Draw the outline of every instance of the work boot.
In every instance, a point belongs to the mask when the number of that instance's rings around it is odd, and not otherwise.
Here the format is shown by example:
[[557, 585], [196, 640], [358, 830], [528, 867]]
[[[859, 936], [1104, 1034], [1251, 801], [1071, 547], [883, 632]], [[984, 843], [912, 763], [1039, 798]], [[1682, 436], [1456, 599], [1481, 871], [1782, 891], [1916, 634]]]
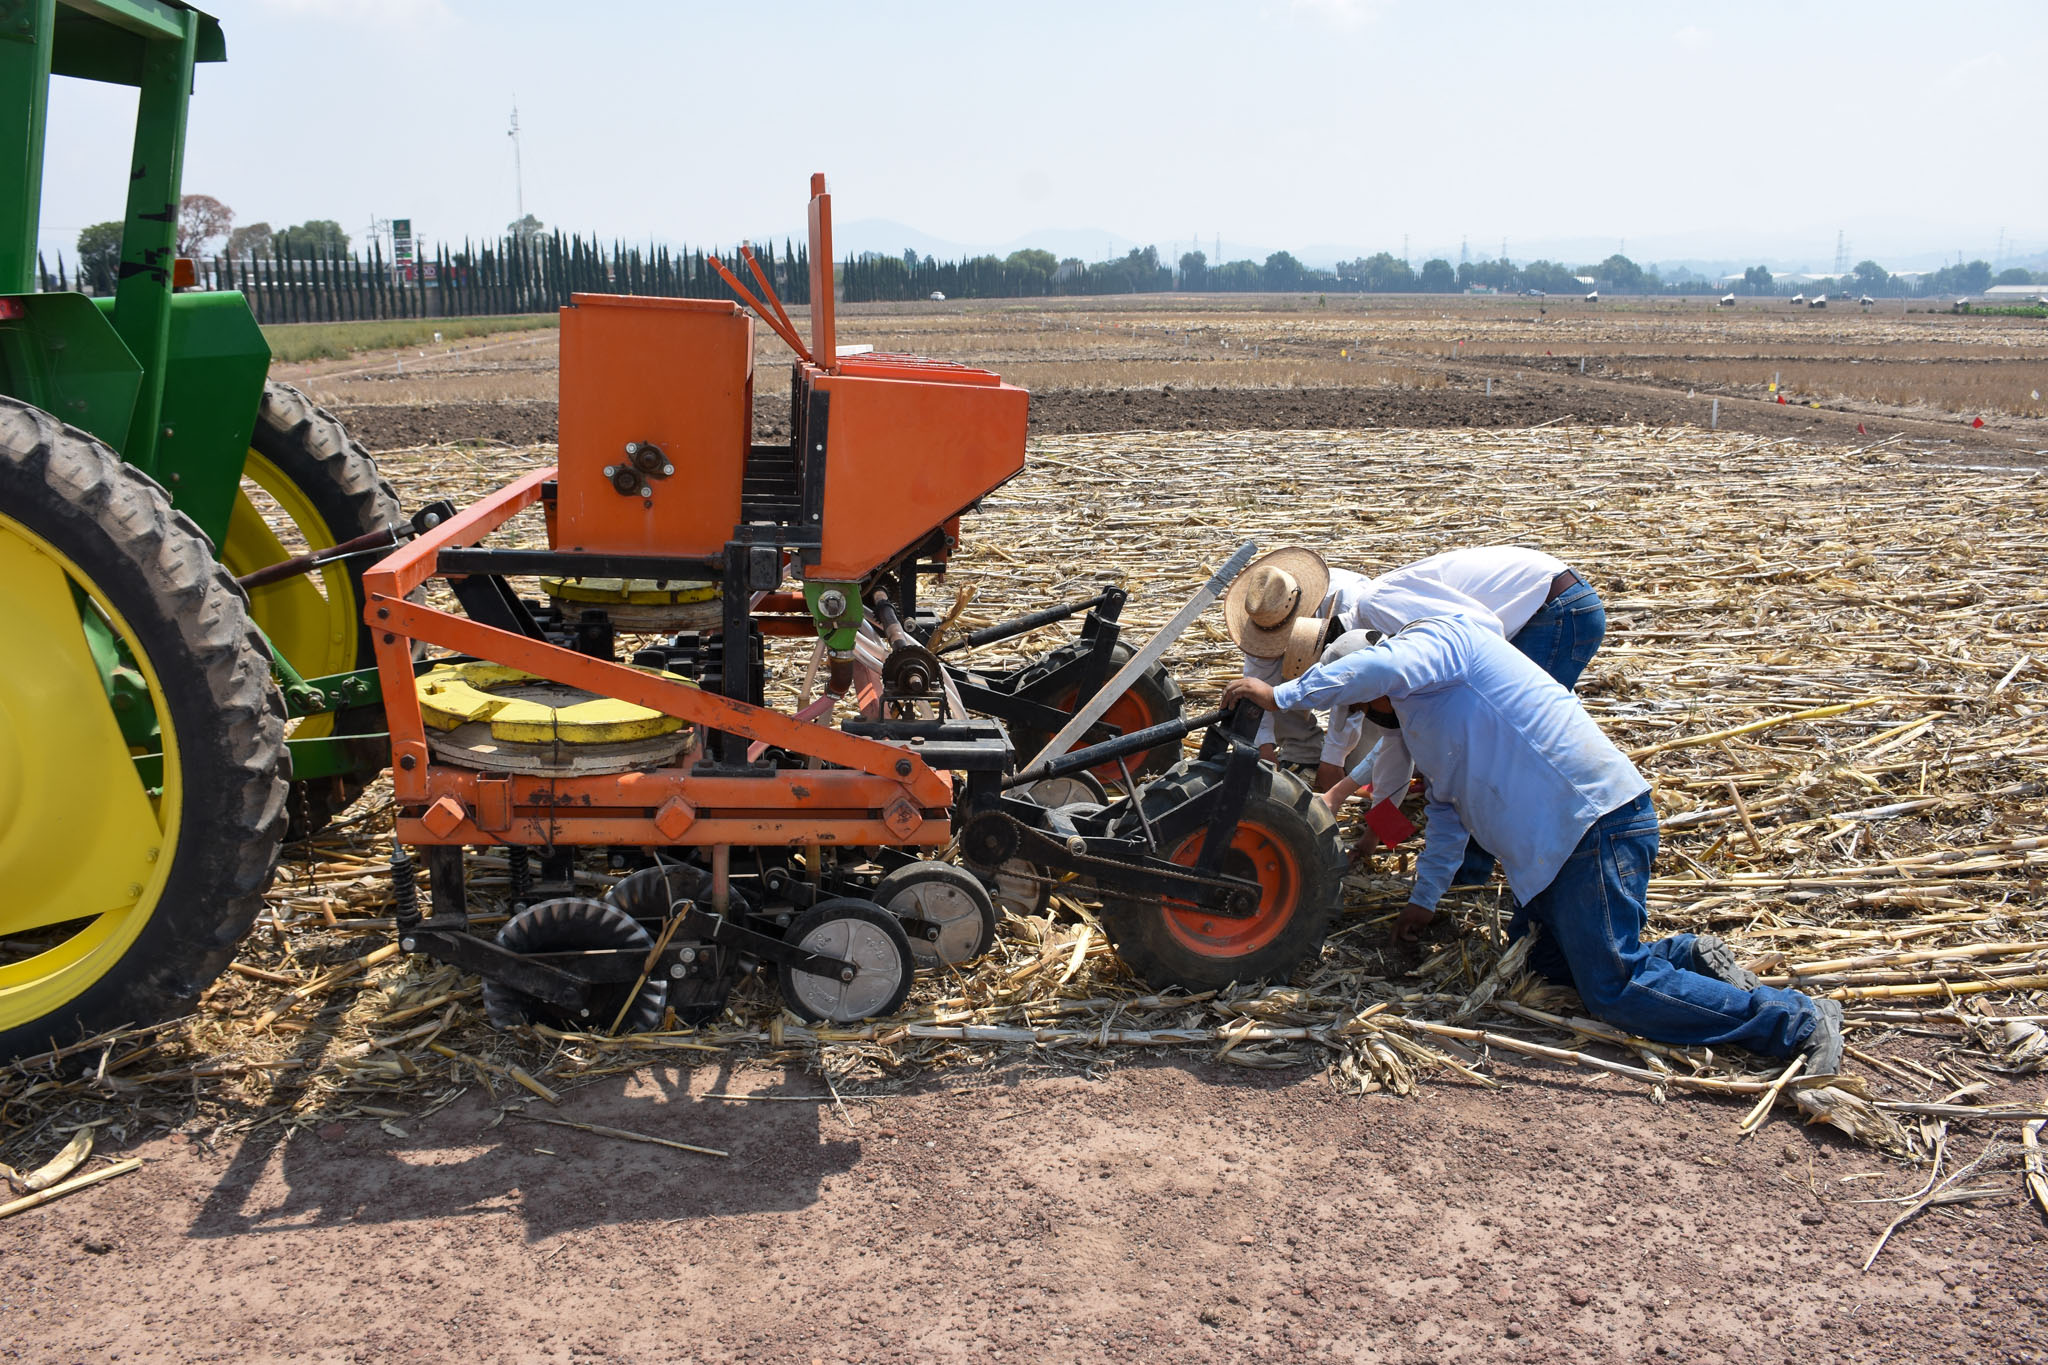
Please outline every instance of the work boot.
[[1830, 1076], [1839, 1074], [1845, 1049], [1842, 1004], [1836, 1000], [1821, 998], [1813, 1001], [1818, 1013], [1815, 1027], [1804, 1044], [1808, 1057], [1804, 1072], [1808, 1076]]
[[1719, 937], [1711, 935], [1698, 935], [1693, 944], [1694, 970], [1745, 991], [1754, 990], [1763, 984], [1758, 976], [1739, 965], [1731, 948]]

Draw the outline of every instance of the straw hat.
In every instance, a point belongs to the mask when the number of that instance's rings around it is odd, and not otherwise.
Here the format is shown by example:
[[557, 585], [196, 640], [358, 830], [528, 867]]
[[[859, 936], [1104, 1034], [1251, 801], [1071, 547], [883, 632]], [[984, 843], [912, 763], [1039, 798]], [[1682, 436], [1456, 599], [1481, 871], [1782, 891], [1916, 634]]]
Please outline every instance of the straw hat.
[[1283, 682], [1298, 678], [1322, 658], [1332, 622], [1330, 616], [1306, 615], [1295, 619], [1289, 630], [1281, 668]]
[[1280, 547], [1257, 560], [1233, 583], [1225, 600], [1226, 625], [1230, 635], [1244, 653], [1255, 658], [1281, 658], [1287, 651], [1293, 625], [1298, 616], [1316, 614], [1329, 590], [1329, 568], [1320, 555], [1304, 547]]

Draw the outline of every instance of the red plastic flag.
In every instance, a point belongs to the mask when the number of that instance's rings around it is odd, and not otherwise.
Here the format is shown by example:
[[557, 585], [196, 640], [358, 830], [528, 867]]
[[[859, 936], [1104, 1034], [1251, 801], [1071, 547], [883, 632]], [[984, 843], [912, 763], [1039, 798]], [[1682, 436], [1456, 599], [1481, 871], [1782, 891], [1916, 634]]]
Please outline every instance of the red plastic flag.
[[1786, 398], [1781, 394], [1779, 394], [1776, 400], [1779, 405], [1785, 405], [1787, 402]]
[[1984, 420], [1980, 417], [1974, 419], [1972, 424], [1973, 428], [1981, 428], [1985, 425]]
[[1386, 847], [1394, 847], [1414, 835], [1417, 829], [1402, 813], [1392, 799], [1381, 801], [1367, 810], [1364, 819], [1366, 824]]
[[1857, 431], [1859, 435], [1868, 435], [1863, 424], [1859, 423], [1857, 427]]

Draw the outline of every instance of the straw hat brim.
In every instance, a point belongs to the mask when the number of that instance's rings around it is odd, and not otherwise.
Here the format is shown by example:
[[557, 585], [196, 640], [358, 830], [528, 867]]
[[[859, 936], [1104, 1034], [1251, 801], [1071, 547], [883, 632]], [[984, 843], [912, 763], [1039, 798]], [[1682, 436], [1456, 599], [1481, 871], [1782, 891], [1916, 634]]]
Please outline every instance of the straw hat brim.
[[[1294, 622], [1300, 615], [1317, 613], [1329, 590], [1330, 575], [1328, 565], [1318, 553], [1305, 547], [1291, 546], [1274, 550], [1249, 565], [1233, 583], [1225, 599], [1226, 627], [1234, 642], [1248, 656], [1275, 660], [1284, 656]], [[1268, 628], [1251, 621], [1244, 601], [1250, 572], [1264, 565], [1286, 571], [1300, 586], [1300, 597], [1289, 617]]]
[[1319, 662], [1324, 651], [1332, 619], [1321, 615], [1297, 617], [1292, 626], [1286, 650], [1282, 657], [1281, 673], [1283, 681], [1293, 681]]

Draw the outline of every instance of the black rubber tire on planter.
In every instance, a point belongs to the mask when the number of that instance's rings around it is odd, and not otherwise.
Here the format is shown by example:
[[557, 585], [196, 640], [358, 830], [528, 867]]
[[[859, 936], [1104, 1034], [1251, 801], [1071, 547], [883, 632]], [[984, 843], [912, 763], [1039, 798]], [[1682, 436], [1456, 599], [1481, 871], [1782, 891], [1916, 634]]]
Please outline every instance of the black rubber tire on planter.
[[[311, 502], [338, 544], [403, 521], [401, 502], [367, 450], [351, 438], [336, 418], [290, 385], [267, 383], [250, 443]], [[377, 769], [294, 783], [288, 807], [287, 842], [314, 835], [360, 796]], [[357, 633], [355, 669], [374, 665], [372, 633], [362, 622], [366, 603], [361, 579], [378, 556], [370, 555], [344, 561]], [[381, 703], [344, 709], [335, 717], [335, 735], [382, 733], [384, 725]]]
[[[654, 947], [653, 937], [618, 906], [582, 897], [566, 897], [540, 902], [513, 916], [498, 932], [497, 945], [520, 954], [627, 948], [643, 955]], [[578, 1032], [609, 1033], [633, 987], [633, 982], [607, 983], [590, 992], [589, 1015], [581, 1017], [487, 977], [482, 983], [482, 999], [489, 1022], [500, 1030], [539, 1021]], [[618, 1028], [625, 1033], [657, 1030], [663, 1020], [669, 991], [666, 976], [651, 976], [636, 992]]]
[[[709, 905], [713, 876], [708, 870], [691, 863], [669, 863], [641, 869], [623, 878], [605, 893], [604, 900], [623, 910], [657, 939], [675, 903], [686, 900]], [[670, 940], [671, 948], [690, 948], [696, 955], [687, 977], [667, 979], [668, 1004], [679, 1024], [694, 1027], [720, 1017], [740, 974], [737, 952], [712, 942], [675, 937]], [[729, 892], [734, 917], [743, 919], [749, 908], [740, 893]]]
[[[1232, 849], [1226, 853], [1221, 870], [1227, 875], [1252, 877], [1267, 887], [1260, 913], [1248, 922], [1204, 916], [1190, 907], [1177, 914], [1166, 905], [1106, 899], [1105, 922], [1121, 960], [1154, 989], [1176, 986], [1192, 991], [1283, 979], [1319, 952], [1339, 905], [1346, 861], [1335, 820], [1324, 801], [1294, 776], [1262, 762], [1254, 776]], [[1141, 798], [1164, 856], [1191, 863], [1207, 821], [1169, 814], [1172, 808], [1203, 789], [1222, 782], [1221, 762], [1184, 764], [1144, 788]], [[1123, 837], [1141, 837], [1142, 829], [1134, 811], [1118, 828]], [[1251, 851], [1240, 851], [1238, 840], [1254, 846]]]
[[[1143, 671], [1103, 718], [1126, 729], [1143, 727], [1123, 725], [1123, 715], [1150, 725], [1180, 718], [1185, 703], [1179, 687], [1163, 664], [1156, 662]], [[1141, 757], [1125, 759], [1133, 777], [1140, 780], [1170, 769], [1182, 757], [1182, 742], [1173, 739], [1148, 750]], [[1020, 766], [1030, 760], [1053, 736], [1019, 726], [1015, 736], [1016, 761]], [[1079, 656], [1085, 648], [1077, 643], [1063, 646], [1049, 653], [1036, 669], [1047, 671]], [[1110, 679], [1136, 652], [1121, 639], [1111, 649]], [[1100, 783], [1122, 785], [1122, 773], [1114, 761], [1091, 770]], [[1044, 699], [1071, 714], [1076, 707], [1072, 692], [1065, 696]], [[1020, 691], [1031, 686], [1027, 680]], [[1076, 747], [1089, 742], [1084, 738]]]
[[785, 942], [854, 962], [863, 971], [842, 995], [841, 982], [799, 972], [787, 964], [778, 964], [778, 979], [785, 1006], [805, 1021], [846, 1023], [891, 1015], [900, 1009], [912, 985], [916, 965], [908, 937], [897, 919], [878, 904], [855, 898], [826, 899], [797, 917], [783, 934]]
[[187, 1011], [225, 967], [260, 909], [276, 863], [289, 773], [281, 698], [270, 677], [268, 653], [248, 614], [246, 598], [214, 557], [199, 527], [173, 508], [163, 489], [97, 439], [15, 399], [0, 397], [0, 509], [71, 560], [126, 623], [162, 688], [154, 703], [178, 743], [182, 800], [172, 862], [146, 923], [123, 955], [58, 1009], [0, 1031], [0, 1060], [39, 1052], [115, 1026], [152, 1024]]

